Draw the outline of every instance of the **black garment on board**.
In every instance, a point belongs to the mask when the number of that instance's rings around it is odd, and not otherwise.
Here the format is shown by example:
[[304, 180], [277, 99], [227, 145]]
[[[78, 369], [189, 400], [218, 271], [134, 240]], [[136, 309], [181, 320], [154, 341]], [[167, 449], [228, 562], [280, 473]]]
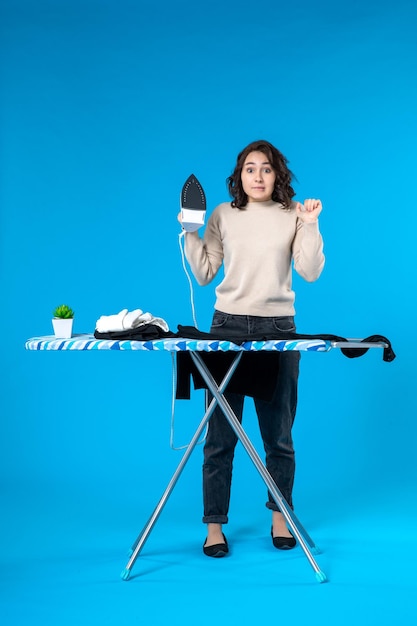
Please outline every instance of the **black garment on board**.
[[[271, 400], [274, 391], [279, 368], [279, 361], [282, 353], [266, 351], [248, 352], [244, 353], [227, 387], [228, 391], [259, 398], [267, 401]], [[255, 334], [243, 337], [231, 333], [227, 338], [218, 336], [214, 333], [200, 331], [194, 327], [178, 325], [178, 336], [195, 340], [205, 339], [215, 341], [231, 341], [239, 345], [247, 341], [280, 340], [306, 340], [319, 339], [331, 341], [349, 341], [342, 337], [330, 334], [324, 334], [310, 335], [284, 331], [272, 333], [267, 337]], [[176, 399], [190, 399], [190, 378], [192, 378], [195, 389], [208, 388], [193, 362], [189, 352], [184, 351], [176, 353], [177, 373]], [[235, 356], [234, 352], [222, 352], [200, 352], [201, 356], [218, 385], [222, 381]], [[368, 343], [384, 342], [388, 345], [383, 351], [383, 360], [389, 362], [396, 358], [390, 342], [386, 337], [379, 335], [374, 335], [360, 341]], [[348, 358], [354, 358], [364, 355], [370, 348], [342, 348], [341, 352]]]
[[[249, 341], [286, 340], [321, 340], [346, 342], [350, 341], [343, 337], [332, 334], [307, 334], [284, 331], [277, 331], [268, 335], [268, 337], [255, 334], [243, 337], [232, 333], [227, 338], [218, 336], [214, 333], [209, 333], [200, 331], [194, 327], [178, 325], [177, 337], [187, 338], [196, 340], [200, 339], [223, 340], [229, 340], [236, 344], [240, 344]], [[375, 343], [382, 342], [387, 344], [387, 347], [383, 349], [383, 360], [387, 362], [393, 361], [396, 357], [390, 342], [385, 336], [379, 335], [373, 335], [366, 338], [361, 339], [359, 343]], [[341, 348], [341, 352], [349, 358], [355, 358], [364, 355], [370, 348], [346, 348]]]
[[141, 325], [140, 327], [121, 331], [114, 331], [100, 332], [95, 329], [94, 337], [98, 339], [122, 340], [151, 341], [161, 339], [179, 337], [178, 333], [174, 333], [170, 331], [163, 331], [158, 325], [150, 324]]

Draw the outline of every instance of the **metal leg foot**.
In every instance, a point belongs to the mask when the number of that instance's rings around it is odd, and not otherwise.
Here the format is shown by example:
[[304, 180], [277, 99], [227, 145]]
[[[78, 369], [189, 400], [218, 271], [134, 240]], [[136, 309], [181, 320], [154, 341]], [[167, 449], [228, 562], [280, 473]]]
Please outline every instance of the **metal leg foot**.
[[316, 578], [319, 583], [323, 583], [328, 582], [327, 576], [326, 575], [323, 571], [319, 570], [320, 571], [316, 572]]
[[130, 576], [130, 569], [126, 568], [121, 572], [120, 576], [122, 579], [123, 580], [128, 580]]

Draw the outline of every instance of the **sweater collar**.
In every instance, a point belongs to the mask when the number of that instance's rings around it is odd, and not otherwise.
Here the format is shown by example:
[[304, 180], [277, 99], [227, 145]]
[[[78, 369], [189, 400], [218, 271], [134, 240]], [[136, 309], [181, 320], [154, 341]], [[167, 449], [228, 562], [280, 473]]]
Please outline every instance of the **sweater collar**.
[[281, 204], [276, 202], [271, 199], [272, 200], [257, 202], [248, 202], [245, 208], [248, 210], [256, 210], [262, 208], [277, 207], [281, 206]]

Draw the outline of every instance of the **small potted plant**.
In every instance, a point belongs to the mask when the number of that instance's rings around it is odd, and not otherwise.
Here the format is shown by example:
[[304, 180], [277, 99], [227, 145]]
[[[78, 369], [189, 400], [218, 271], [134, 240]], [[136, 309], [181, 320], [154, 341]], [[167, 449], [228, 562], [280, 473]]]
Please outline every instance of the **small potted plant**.
[[60, 338], [71, 338], [72, 334], [73, 321], [74, 317], [74, 311], [67, 305], [63, 304], [56, 307], [53, 312], [53, 317], [52, 322], [54, 330], [55, 337]]

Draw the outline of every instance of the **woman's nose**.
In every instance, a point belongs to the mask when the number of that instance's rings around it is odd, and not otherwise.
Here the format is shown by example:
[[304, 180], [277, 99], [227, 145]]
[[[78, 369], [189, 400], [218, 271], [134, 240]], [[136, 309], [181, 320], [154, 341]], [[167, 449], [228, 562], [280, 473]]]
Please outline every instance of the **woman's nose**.
[[255, 180], [258, 181], [262, 181], [262, 173], [263, 172], [260, 171], [256, 172], [255, 176]]

